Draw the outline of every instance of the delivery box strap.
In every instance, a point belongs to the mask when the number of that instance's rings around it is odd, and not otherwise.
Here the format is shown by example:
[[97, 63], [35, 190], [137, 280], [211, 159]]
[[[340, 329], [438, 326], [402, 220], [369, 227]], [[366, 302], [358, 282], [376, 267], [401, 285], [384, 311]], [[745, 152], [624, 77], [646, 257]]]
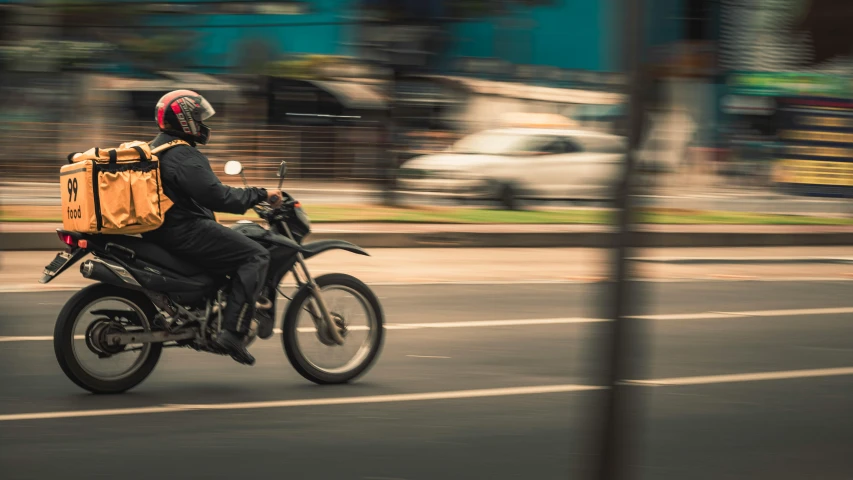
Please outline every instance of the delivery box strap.
[[[132, 146], [132, 148], [138, 153], [140, 162], [150, 161], [149, 157], [142, 148], [138, 146]], [[112, 149], [108, 151], [109, 157], [109, 164], [114, 165], [117, 163], [117, 153], [116, 149]]]
[[137, 146], [133, 146], [132, 148], [137, 151], [138, 155], [139, 155], [140, 161], [144, 162], [146, 161], [150, 161], [150, 159], [146, 153], [141, 147]]
[[164, 144], [159, 146], [151, 149], [152, 156], [175, 146], [181, 145], [185, 145], [189, 146], [189, 143], [183, 140], [177, 139]]

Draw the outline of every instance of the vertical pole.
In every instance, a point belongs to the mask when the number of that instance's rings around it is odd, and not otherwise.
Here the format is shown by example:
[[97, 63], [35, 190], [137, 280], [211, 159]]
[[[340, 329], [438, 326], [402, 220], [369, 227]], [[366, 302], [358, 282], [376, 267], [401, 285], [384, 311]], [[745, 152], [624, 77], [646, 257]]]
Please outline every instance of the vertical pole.
[[643, 91], [642, 66], [645, 38], [643, 32], [644, 5], [642, 0], [622, 0], [624, 69], [627, 79], [628, 109], [627, 127], [628, 145], [622, 174], [615, 199], [618, 218], [618, 232], [613, 249], [614, 277], [607, 307], [612, 320], [608, 349], [605, 353], [605, 385], [610, 386], [604, 405], [604, 415], [596, 478], [600, 480], [624, 480], [629, 478], [629, 448], [635, 438], [632, 431], [634, 421], [631, 417], [632, 403], [632, 390], [624, 381], [632, 377], [631, 368], [638, 358], [632, 348], [640, 333], [636, 321], [629, 318], [632, 313], [631, 303], [634, 298], [630, 281], [630, 266], [629, 262], [636, 240], [632, 225], [634, 216], [631, 201], [634, 166], [642, 132], [643, 112]]
[[385, 118], [386, 146], [383, 158], [384, 162], [383, 169], [383, 204], [392, 207], [397, 205], [396, 185], [396, 181], [398, 157], [398, 150], [400, 141], [397, 121], [395, 117], [398, 96], [397, 94], [398, 84], [400, 77], [400, 71], [398, 66], [391, 62], [390, 68], [392, 72], [391, 78], [387, 89], [388, 93], [387, 97], [388, 101]]

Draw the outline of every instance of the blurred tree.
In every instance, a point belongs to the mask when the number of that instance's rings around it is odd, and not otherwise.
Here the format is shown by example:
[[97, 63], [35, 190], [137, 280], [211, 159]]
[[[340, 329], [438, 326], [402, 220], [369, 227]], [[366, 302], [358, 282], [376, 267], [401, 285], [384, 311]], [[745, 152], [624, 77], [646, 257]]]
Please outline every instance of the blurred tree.
[[[111, 61], [125, 64], [134, 69], [153, 72], [159, 70], [184, 68], [188, 63], [184, 53], [191, 49], [197, 38], [196, 33], [183, 31], [177, 33], [145, 28], [151, 16], [145, 5], [132, 2], [111, 2], [83, 3], [79, 0], [52, 0], [51, 5], [56, 11], [60, 40], [71, 40], [79, 42], [97, 42], [113, 45]], [[89, 60], [105, 60], [99, 55]]]
[[313, 79], [322, 78], [325, 67], [333, 67], [343, 61], [343, 57], [327, 55], [305, 54], [300, 55], [291, 55], [285, 58], [265, 64], [261, 72], [268, 75], [298, 79]]
[[192, 63], [185, 55], [195, 43], [197, 37], [195, 33], [189, 32], [156, 34], [152, 36], [136, 32], [127, 32], [123, 35], [114, 39], [118, 49], [118, 57], [123, 61], [136, 68], [152, 72], [167, 70], [182, 70]]

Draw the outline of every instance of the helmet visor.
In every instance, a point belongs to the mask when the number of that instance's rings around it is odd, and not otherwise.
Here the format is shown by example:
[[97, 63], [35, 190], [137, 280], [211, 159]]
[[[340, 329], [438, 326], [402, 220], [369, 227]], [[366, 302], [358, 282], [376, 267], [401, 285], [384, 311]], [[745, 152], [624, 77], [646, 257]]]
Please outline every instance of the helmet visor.
[[211, 117], [216, 113], [214, 108], [210, 104], [204, 97], [199, 97], [199, 106], [197, 110], [199, 116], [199, 120], [203, 122]]

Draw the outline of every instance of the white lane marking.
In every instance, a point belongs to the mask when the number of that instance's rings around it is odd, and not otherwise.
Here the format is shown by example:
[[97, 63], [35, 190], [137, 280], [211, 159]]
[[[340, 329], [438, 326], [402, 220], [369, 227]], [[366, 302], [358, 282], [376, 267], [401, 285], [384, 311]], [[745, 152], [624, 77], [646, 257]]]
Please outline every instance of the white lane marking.
[[[0, 336], [0, 342], [9, 342], [32, 341], [49, 341], [53, 340], [53, 336]], [[75, 335], [74, 338], [76, 340], [84, 340], [86, 336], [82, 335]]]
[[[738, 312], [712, 312], [677, 314], [663, 314], [634, 316], [629, 318], [656, 321], [679, 321], [699, 320], [732, 319], [751, 317], [778, 317], [793, 316], [826, 315], [853, 313], [853, 307], [829, 308], [742, 311]], [[552, 325], [594, 323], [609, 322], [611, 319], [576, 317], [561, 318], [490, 320], [474, 321], [389, 324], [384, 325], [387, 330], [404, 330], [452, 328], [472, 328], [514, 326]], [[43, 341], [52, 340], [53, 336], [0, 336], [0, 342], [33, 341]], [[302, 327], [297, 330], [301, 333], [310, 333], [316, 330], [312, 327]], [[369, 328], [365, 326], [352, 326], [351, 331], [363, 331]], [[276, 328], [273, 333], [281, 334], [283, 330]], [[83, 335], [77, 335], [74, 339], [82, 339]]]
[[[589, 318], [547, 318], [543, 319], [521, 319], [445, 322], [410, 323], [402, 324], [385, 324], [385, 330], [407, 330], [433, 328], [458, 328], [481, 327], [518, 326], [562, 324], [607, 322], [607, 319]], [[301, 327], [296, 330], [300, 333], [311, 333], [316, 332], [316, 327]], [[354, 331], [366, 331], [370, 328], [366, 326], [353, 326], [348, 329]], [[273, 333], [280, 334], [283, 330], [276, 328]]]
[[648, 320], [693, 320], [756, 317], [798, 316], [817, 315], [827, 315], [853, 313], [853, 307], [837, 307], [833, 308], [790, 309], [765, 310], [722, 312], [709, 312], [690, 314], [674, 314], [644, 315], [633, 317], [634, 318]]
[[61, 284], [54, 285], [50, 284], [46, 285], [38, 284], [20, 284], [18, 285], [0, 285], [0, 293], [6, 294], [11, 293], [28, 293], [51, 292], [58, 292], [77, 291], [89, 285], [85, 284], [73, 285]]
[[0, 422], [5, 421], [36, 420], [49, 419], [93, 417], [140, 414], [146, 414], [176, 412], [184, 410], [173, 406], [158, 406], [154, 407], [149, 407], [118, 409], [92, 410], [45, 412], [0, 415]]
[[35, 341], [48, 341], [54, 338], [51, 336], [0, 336], [0, 342], [12, 342]]
[[398, 281], [376, 282], [370, 282], [369, 286], [443, 286], [470, 285], [474, 286], [483, 285], [540, 285], [563, 284], [588, 284], [601, 283], [601, 280], [575, 279], [533, 279], [531, 280], [459, 280], [455, 281], [451, 280], [445, 281], [438, 280], [432, 281]]
[[755, 316], [763, 317], [780, 316], [789, 316], [820, 315], [836, 314], [853, 313], [853, 307], [838, 307], [836, 308], [806, 309], [767, 310], [759, 311], [733, 312], [728, 312], [734, 315]]
[[[577, 279], [573, 280], [551, 279], [535, 279], [533, 280], [486, 280], [434, 281], [399, 281], [377, 282], [366, 282], [371, 286], [383, 287], [388, 286], [462, 286], [469, 285], [473, 286], [486, 285], [535, 285], [588, 284], [602, 283], [600, 280], [593, 280]], [[19, 284], [15, 285], [0, 285], [0, 294], [19, 293], [58, 292], [77, 291], [89, 285], [87, 284]], [[285, 300], [284, 296], [278, 296], [278, 300]], [[846, 278], [838, 278], [842, 281]], [[643, 281], [647, 280], [637, 279]]]
[[392, 330], [399, 329], [405, 330], [412, 329], [438, 328], [458, 328], [481, 327], [520, 326], [539, 325], [562, 324], [587, 323], [605, 322], [609, 321], [608, 319], [588, 318], [544, 318], [542, 319], [524, 319], [502, 320], [469, 321], [449, 322], [412, 323], [402, 324], [390, 324], [386, 325], [386, 329]]
[[[543, 280], [514, 280], [510, 281], [496, 280], [425, 281], [412, 281], [366, 282], [371, 286], [462, 286], [469, 285], [473, 286], [484, 285], [530, 285], [597, 284], [606, 283], [608, 279], [590, 280], [579, 279], [573, 280], [545, 279]], [[635, 278], [634, 281], [645, 283], [689, 283], [744, 282], [817, 282], [821, 283], [830, 282], [853, 282], [853, 278], [846, 276], [839, 276], [835, 277], [766, 277], [730, 278], [708, 277]], [[83, 288], [88, 284], [73, 285], [53, 284], [44, 285], [38, 284], [25, 284], [21, 285], [0, 285], [0, 294], [19, 293], [58, 292], [77, 291]]]
[[[420, 393], [346, 397], [214, 404], [172, 404], [135, 408], [46, 412], [40, 412], [0, 415], [0, 422], [11, 421], [92, 417], [184, 412], [189, 411], [234, 410], [363, 404], [442, 400], [576, 392], [603, 390], [609, 387], [572, 384], [533, 386]], [[853, 375], [853, 367], [835, 368], [702, 376], [625, 381], [626, 384], [645, 387], [661, 387], [794, 379]]]
[[646, 315], [632, 316], [633, 319], [664, 321], [671, 320], [698, 320], [721, 319], [740, 317], [732, 314], [720, 312], [700, 312], [702, 313], [682, 314], [666, 314]]
[[451, 391], [367, 396], [328, 398], [272, 401], [262, 402], [249, 402], [218, 404], [204, 404], [172, 405], [181, 408], [192, 410], [221, 410], [244, 409], [273, 408], [334, 405], [400, 402], [476, 398], [557, 393], [589, 391], [606, 389], [605, 387], [573, 384], [564, 384], [560, 385], [548, 385]]
[[634, 380], [625, 382], [632, 385], [649, 386], [674, 386], [699, 385], [723, 383], [746, 382], [790, 379], [824, 377], [853, 375], [853, 367], [843, 367], [839, 368], [833, 368], [785, 371], [718, 375], [668, 378], [645, 380]]
[[173, 404], [150, 407], [117, 409], [25, 413], [0, 415], [0, 422], [9, 421], [52, 419], [162, 413], [202, 410], [235, 410], [317, 406], [424, 401], [544, 394], [600, 390], [605, 387], [571, 384], [467, 390], [405, 394], [308, 399], [214, 404]]
[[406, 355], [406, 357], [417, 358], [438, 359], [449, 359], [452, 357], [446, 356], [442, 356], [422, 355]]

